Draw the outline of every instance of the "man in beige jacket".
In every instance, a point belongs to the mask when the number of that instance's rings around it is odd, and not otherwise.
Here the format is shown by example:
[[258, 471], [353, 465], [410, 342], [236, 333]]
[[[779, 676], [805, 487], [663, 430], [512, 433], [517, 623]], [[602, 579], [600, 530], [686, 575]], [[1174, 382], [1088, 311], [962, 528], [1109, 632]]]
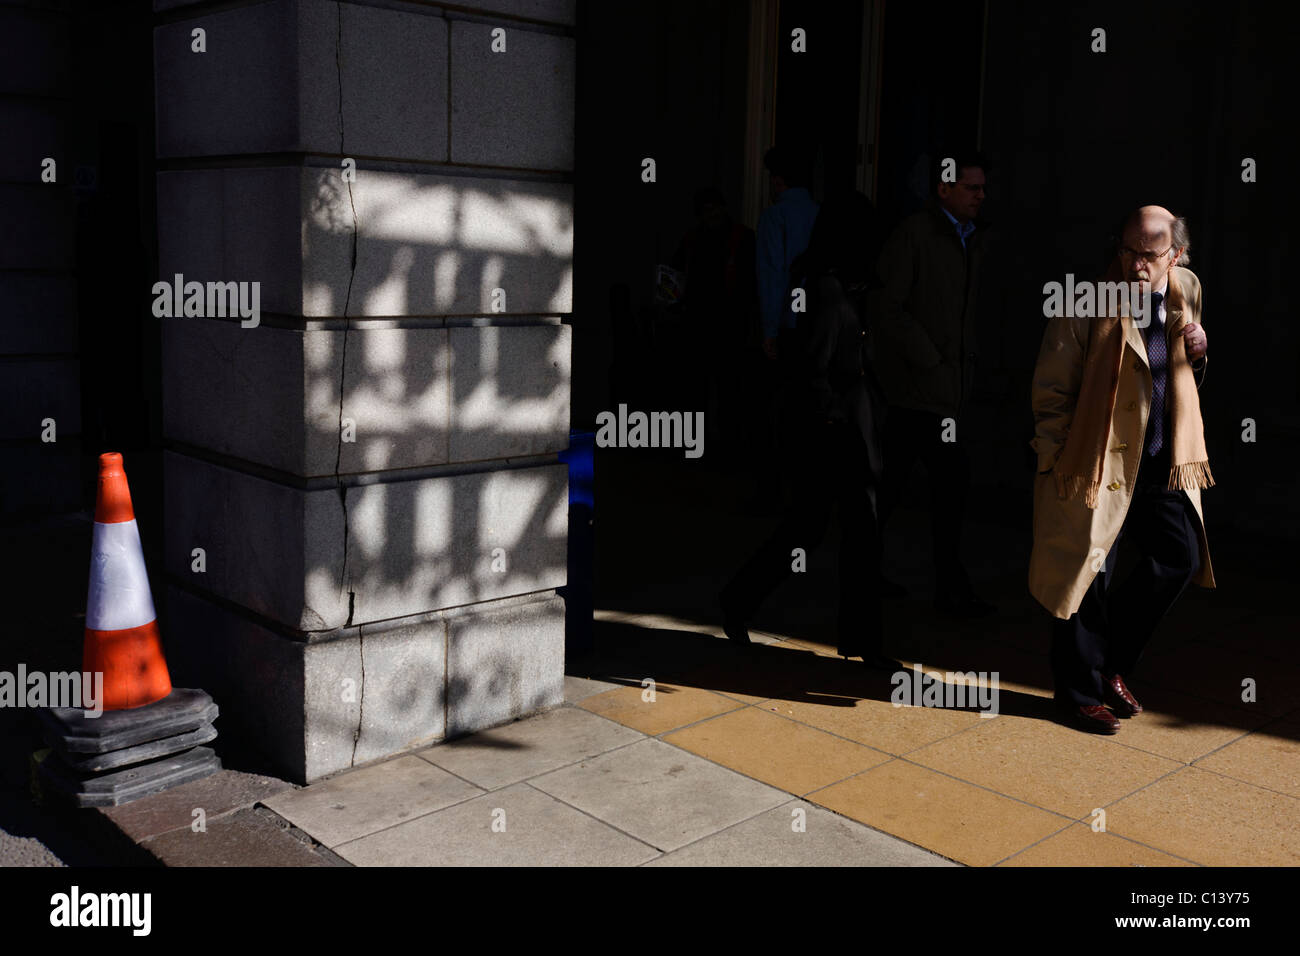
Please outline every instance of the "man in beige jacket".
[[[1201, 510], [1201, 489], [1212, 485], [1198, 393], [1205, 372], [1207, 337], [1200, 324], [1201, 294], [1199, 279], [1186, 268], [1189, 241], [1185, 222], [1161, 207], [1147, 205], [1128, 217], [1108, 280], [1121, 280], [1140, 292], [1138, 301], [1093, 318], [1061, 315], [1049, 320], [1034, 374], [1032, 393], [1039, 472], [1034, 491], [1034, 543], [1029, 572], [1030, 593], [1053, 615], [1052, 661], [1057, 705], [1068, 724], [1096, 733], [1116, 733], [1123, 718], [1143, 710], [1125, 684], [1155, 628], [1191, 580], [1204, 587], [1214, 587]], [[1137, 563], [1127, 580], [1112, 582], [1120, 538], [1135, 551]]]

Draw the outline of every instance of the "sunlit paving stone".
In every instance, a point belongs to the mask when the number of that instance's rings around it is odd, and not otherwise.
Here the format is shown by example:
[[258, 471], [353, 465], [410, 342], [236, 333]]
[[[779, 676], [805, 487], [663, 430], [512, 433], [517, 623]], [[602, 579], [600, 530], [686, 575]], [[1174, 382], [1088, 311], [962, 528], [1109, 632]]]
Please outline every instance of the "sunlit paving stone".
[[1191, 867], [1193, 863], [1101, 830], [1094, 830], [1090, 824], [1074, 824], [1002, 862], [999, 866], [1022, 867], [1057, 866], [1066, 867], [1088, 866], [1111, 867]]
[[1115, 742], [1186, 763], [1190, 763], [1231, 743], [1269, 720], [1267, 714], [1191, 696], [1162, 687], [1142, 686], [1136, 681], [1129, 687], [1145, 708], [1142, 714], [1124, 721], [1120, 733], [1113, 738]]
[[1269, 726], [1243, 737], [1195, 762], [1196, 767], [1300, 798], [1300, 718], [1291, 718]]
[[802, 794], [845, 778], [889, 759], [888, 755], [781, 717], [769, 711], [751, 707], [666, 735], [664, 740], [744, 774], [795, 794]]
[[1195, 767], [1188, 767], [1107, 808], [1107, 830], [1207, 866], [1300, 866], [1300, 800]]
[[891, 754], [902, 754], [968, 728], [982, 720], [978, 712], [920, 707], [895, 707], [884, 692], [879, 698], [858, 698], [810, 693], [806, 699], [770, 699], [755, 706]]
[[999, 719], [913, 752], [907, 758], [922, 765], [1078, 820], [1181, 767], [1177, 762], [1129, 748], [1114, 746], [1111, 741], [1045, 721]]
[[1069, 819], [902, 761], [895, 760], [807, 796], [808, 800], [954, 860], [970, 865], [989, 866], [1065, 827]]
[[654, 685], [626, 687], [588, 697], [578, 703], [584, 709], [645, 733], [655, 735], [745, 706], [739, 701], [697, 688], [655, 682]]

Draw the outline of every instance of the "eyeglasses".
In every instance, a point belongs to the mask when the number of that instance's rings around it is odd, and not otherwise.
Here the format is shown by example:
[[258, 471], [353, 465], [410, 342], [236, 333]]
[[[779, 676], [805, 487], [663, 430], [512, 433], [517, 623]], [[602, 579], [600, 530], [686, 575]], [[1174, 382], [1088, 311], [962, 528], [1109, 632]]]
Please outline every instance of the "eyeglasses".
[[1129, 260], [1134, 260], [1146, 263], [1151, 263], [1168, 255], [1172, 248], [1172, 245], [1162, 252], [1139, 251], [1124, 247], [1119, 250], [1119, 254], [1121, 258]]
[[985, 184], [976, 184], [961, 182], [953, 184], [963, 187], [971, 193], [982, 193], [986, 191], [986, 187]]

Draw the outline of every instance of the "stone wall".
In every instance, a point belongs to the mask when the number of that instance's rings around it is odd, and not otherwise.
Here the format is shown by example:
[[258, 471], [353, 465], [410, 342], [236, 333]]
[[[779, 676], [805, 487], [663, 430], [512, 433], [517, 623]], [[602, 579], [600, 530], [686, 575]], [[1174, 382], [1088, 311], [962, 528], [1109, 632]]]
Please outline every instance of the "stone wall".
[[[260, 316], [188, 316], [163, 319], [164, 418], [169, 647], [175, 681], [205, 686], [222, 705], [222, 726], [257, 743], [279, 771], [304, 782], [371, 759], [543, 710], [562, 701], [564, 608], [555, 591], [566, 579], [567, 475], [555, 456], [567, 446], [572, 312], [574, 48], [572, 2], [486, 2], [444, 8], [423, 3], [278, 0], [236, 6], [156, 0], [159, 279], [259, 283]], [[195, 30], [202, 30], [205, 52], [194, 52]]]

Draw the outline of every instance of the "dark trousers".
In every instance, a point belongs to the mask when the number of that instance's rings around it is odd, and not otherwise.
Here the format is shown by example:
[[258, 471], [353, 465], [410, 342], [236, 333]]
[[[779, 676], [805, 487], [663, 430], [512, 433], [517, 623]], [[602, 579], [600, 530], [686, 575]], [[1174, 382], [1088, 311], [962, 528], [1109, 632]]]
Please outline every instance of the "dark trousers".
[[875, 576], [867, 573], [873, 556], [878, 553], [875, 499], [864, 440], [854, 427], [844, 423], [807, 425], [798, 445], [784, 448], [790, 476], [790, 495], [778, 526], [722, 591], [722, 601], [728, 612], [748, 621], [765, 598], [794, 571], [794, 549], [803, 549], [806, 573], [821, 574], [829, 569], [817, 566], [813, 552], [822, 542], [836, 506], [840, 516], [838, 637], [840, 653], [853, 656], [880, 653], [881, 611]]
[[930, 486], [932, 541], [937, 593], [965, 598], [970, 592], [969, 579], [960, 558], [961, 541], [971, 474], [969, 459], [960, 441], [943, 442], [942, 415], [892, 405], [888, 411], [885, 433], [884, 458], [885, 473], [882, 490], [881, 523], [885, 523], [897, 505], [914, 464], [919, 457], [926, 468]]
[[[1130, 676], [1154, 630], [1200, 568], [1200, 554], [1194, 509], [1185, 492], [1138, 484], [1120, 534], [1105, 559], [1104, 566], [1087, 591], [1077, 612], [1067, 620], [1053, 618], [1051, 655], [1057, 701], [1078, 706], [1102, 704], [1104, 679], [1115, 675]], [[1138, 555], [1137, 564], [1125, 579], [1112, 582], [1121, 540]]]

